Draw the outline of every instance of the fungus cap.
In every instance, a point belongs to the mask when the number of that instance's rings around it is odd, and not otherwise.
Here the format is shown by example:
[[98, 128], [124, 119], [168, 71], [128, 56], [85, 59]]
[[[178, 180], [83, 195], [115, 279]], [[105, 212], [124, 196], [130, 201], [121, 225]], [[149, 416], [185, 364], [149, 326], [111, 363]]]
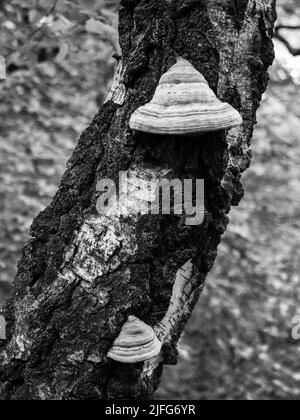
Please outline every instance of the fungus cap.
[[108, 357], [116, 361], [123, 363], [137, 363], [146, 361], [159, 354], [161, 350], [161, 344], [152, 328], [134, 316], [130, 316], [124, 325], [119, 336], [115, 341], [111, 349], [108, 354]]
[[242, 124], [242, 118], [238, 111], [228, 104], [220, 101], [209, 86], [203, 75], [196, 70], [188, 61], [182, 58], [178, 58], [177, 63], [166, 72], [161, 78], [153, 98], [150, 102], [136, 110], [131, 117], [129, 124], [132, 130], [164, 135], [183, 135], [192, 136], [203, 133], [225, 130]]

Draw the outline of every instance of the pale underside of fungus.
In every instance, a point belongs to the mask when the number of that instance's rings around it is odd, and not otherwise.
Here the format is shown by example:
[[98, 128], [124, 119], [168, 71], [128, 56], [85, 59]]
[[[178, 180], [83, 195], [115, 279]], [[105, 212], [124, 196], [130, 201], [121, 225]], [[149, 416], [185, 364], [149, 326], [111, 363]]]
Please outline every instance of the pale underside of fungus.
[[131, 117], [129, 124], [132, 130], [163, 135], [183, 135], [192, 136], [209, 132], [225, 130], [242, 124], [242, 118], [238, 111], [228, 104], [220, 101], [210, 87], [202, 74], [195, 69], [191, 63], [180, 57], [175, 65], [168, 70], [161, 78], [153, 98], [150, 102], [136, 110]]
[[115, 341], [111, 349], [108, 354], [108, 357], [118, 362], [130, 364], [142, 362], [146, 361], [158, 355], [161, 350], [161, 344], [152, 328], [134, 316], [130, 316], [124, 325], [119, 336]]

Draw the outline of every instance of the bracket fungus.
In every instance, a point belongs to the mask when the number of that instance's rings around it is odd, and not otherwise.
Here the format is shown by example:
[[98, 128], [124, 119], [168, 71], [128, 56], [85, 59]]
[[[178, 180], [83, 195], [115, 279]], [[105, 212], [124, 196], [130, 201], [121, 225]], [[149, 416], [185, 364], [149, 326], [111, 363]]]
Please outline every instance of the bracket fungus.
[[161, 344], [152, 328], [134, 316], [130, 316], [124, 325], [119, 336], [115, 341], [107, 356], [112, 359], [121, 363], [132, 364], [146, 361], [156, 356], [160, 353], [162, 345]]
[[176, 64], [167, 71], [161, 78], [157, 87], [153, 98], [150, 102], [136, 110], [131, 117], [129, 124], [132, 130], [163, 135], [178, 135], [193, 136], [209, 132], [225, 130], [242, 124], [242, 118], [238, 111], [228, 104], [220, 101], [210, 87], [204, 76], [193, 67], [193, 65], [183, 58], [179, 57]]

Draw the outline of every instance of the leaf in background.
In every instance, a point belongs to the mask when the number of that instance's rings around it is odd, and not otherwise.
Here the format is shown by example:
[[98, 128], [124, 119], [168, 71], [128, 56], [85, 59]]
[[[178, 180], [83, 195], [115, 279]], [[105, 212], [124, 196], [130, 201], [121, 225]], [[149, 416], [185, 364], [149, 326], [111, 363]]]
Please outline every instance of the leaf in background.
[[51, 29], [55, 32], [65, 32], [69, 30], [72, 27], [71, 22], [67, 22], [60, 19], [57, 20], [51, 24]]
[[39, 16], [36, 10], [35, 9], [31, 9], [33, 10], [30, 10], [29, 15], [29, 19], [31, 23], [36, 21], [37, 19], [38, 21]]
[[82, 9], [89, 10], [94, 10], [102, 8], [105, 4], [105, 1], [103, 0], [97, 0], [99, 1], [93, 0], [81, 0], [80, 2], [79, 0], [79, 5]]
[[93, 19], [89, 19], [86, 24], [86, 29], [88, 32], [97, 34], [101, 35], [106, 38], [111, 38], [115, 36], [115, 30], [110, 26], [100, 21]]
[[4, 58], [1, 54], [0, 56], [0, 80], [2, 80], [6, 79], [6, 63], [5, 56]]
[[[45, 8], [46, 9], [50, 9], [54, 4], [55, 3], [54, 0], [51, 1], [47, 0], [39, 0], [39, 7]], [[24, 1], [20, 0], [21, 3], [24, 3], [22, 2]]]
[[57, 55], [55, 60], [57, 63], [61, 63], [67, 56], [69, 52], [69, 46], [67, 42], [62, 41], [60, 45], [60, 49], [58, 55]]
[[23, 8], [29, 8], [27, 9], [35, 8], [36, 3], [35, 0], [11, 0], [12, 4], [19, 6], [21, 6]]

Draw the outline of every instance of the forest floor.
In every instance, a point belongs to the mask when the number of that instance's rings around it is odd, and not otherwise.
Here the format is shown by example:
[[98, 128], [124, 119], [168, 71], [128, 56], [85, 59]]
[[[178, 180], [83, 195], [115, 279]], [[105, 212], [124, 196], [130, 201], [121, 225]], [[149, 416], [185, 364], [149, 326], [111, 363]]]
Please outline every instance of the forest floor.
[[[178, 366], [166, 368], [162, 384], [157, 394], [157, 399], [300, 399], [300, 341], [293, 341], [291, 334], [293, 317], [300, 313], [300, 156], [300, 87], [290, 78], [279, 80], [275, 72], [259, 113], [253, 144], [253, 162], [243, 179], [246, 195], [239, 208], [232, 209], [230, 226], [219, 249], [219, 255], [204, 292], [180, 342]], [[5, 300], [9, 286], [16, 274], [16, 264], [34, 216], [46, 206], [55, 193], [67, 160], [71, 155], [79, 134], [89, 123], [103, 97], [112, 69], [103, 62], [93, 66], [83, 60], [79, 62], [74, 59], [60, 64], [49, 62], [37, 65], [29, 71], [21, 70], [9, 75], [6, 81], [0, 84], [0, 112], [2, 120], [0, 131], [0, 307]]]

